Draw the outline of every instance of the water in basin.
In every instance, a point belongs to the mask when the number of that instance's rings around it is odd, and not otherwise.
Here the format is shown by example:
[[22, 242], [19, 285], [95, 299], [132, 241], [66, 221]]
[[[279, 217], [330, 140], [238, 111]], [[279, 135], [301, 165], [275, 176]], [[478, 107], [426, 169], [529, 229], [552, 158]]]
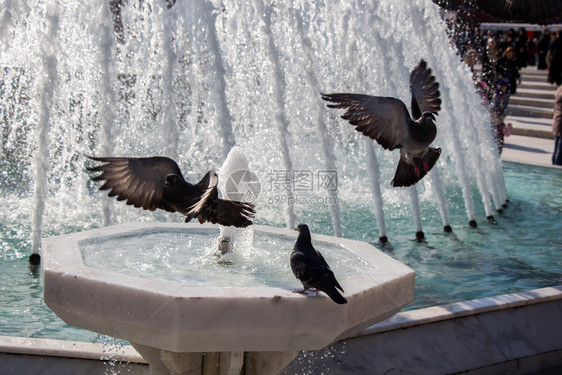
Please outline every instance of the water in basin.
[[[296, 238], [291, 238], [267, 235], [260, 232], [253, 233], [253, 246], [248, 249], [233, 248], [233, 252], [217, 259], [218, 228], [212, 231], [189, 231], [162, 229], [84, 240], [80, 244], [84, 264], [91, 268], [110, 271], [150, 280], [160, 280], [180, 286], [193, 287], [199, 286], [212, 287], [275, 287], [287, 289], [301, 288], [300, 282], [293, 276], [288, 260]], [[315, 247], [322, 253], [340, 281], [363, 272], [371, 272], [375, 269], [337, 243], [314, 242]]]

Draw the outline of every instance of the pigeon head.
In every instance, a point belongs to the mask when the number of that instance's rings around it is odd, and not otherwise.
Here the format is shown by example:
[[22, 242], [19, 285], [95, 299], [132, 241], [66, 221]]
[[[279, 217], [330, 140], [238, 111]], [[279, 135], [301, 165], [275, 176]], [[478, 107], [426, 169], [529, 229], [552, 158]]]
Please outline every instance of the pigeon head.
[[307, 225], [302, 223], [298, 225], [296, 229], [299, 233], [294, 249], [298, 250], [303, 251], [309, 250], [313, 248], [311, 242], [311, 235], [309, 229]]
[[181, 177], [175, 174], [167, 174], [164, 181], [164, 187], [167, 188], [173, 187], [176, 186], [180, 183], [181, 179]]
[[310, 237], [310, 232], [308, 227], [306, 224], [300, 223], [302, 224], [298, 224], [297, 228], [295, 230], [299, 232], [299, 233], [304, 235], [308, 234]]
[[421, 121], [426, 122], [433, 122], [436, 120], [435, 116], [432, 112], [426, 111], [427, 112], [423, 112], [422, 115]]

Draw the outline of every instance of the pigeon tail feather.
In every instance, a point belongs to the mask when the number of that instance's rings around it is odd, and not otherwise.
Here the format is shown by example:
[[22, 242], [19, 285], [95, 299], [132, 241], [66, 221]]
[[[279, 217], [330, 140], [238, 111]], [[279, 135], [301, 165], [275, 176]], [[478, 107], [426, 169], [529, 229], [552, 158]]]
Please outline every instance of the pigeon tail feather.
[[347, 302], [347, 300], [340, 294], [336, 288], [331, 288], [326, 290], [321, 290], [325, 293], [335, 302], [339, 304], [346, 304]]
[[419, 158], [415, 157], [413, 165], [400, 158], [394, 177], [391, 183], [393, 187], [407, 187], [415, 184], [425, 176], [432, 168], [438, 159], [441, 152], [441, 148], [435, 148], [429, 147], [428, 151], [423, 157]]

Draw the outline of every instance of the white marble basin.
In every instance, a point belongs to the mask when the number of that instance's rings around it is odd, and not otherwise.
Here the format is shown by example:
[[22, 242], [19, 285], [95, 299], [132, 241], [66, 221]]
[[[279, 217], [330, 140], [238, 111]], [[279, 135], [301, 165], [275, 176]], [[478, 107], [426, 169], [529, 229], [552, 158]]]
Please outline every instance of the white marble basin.
[[[252, 287], [220, 286], [190, 286], [189, 279], [181, 283], [168, 281], [161, 278], [144, 278], [126, 271], [109, 271], [87, 265], [82, 248], [96, 238], [121, 238], [125, 241], [136, 233], [166, 231], [185, 232], [206, 230], [210, 236], [219, 237], [219, 226], [179, 223], [131, 223], [43, 239], [44, 302], [68, 324], [127, 340], [134, 343], [178, 353], [189, 352], [295, 351], [320, 349], [339, 339], [352, 335], [366, 327], [390, 317], [413, 299], [414, 271], [383, 253], [367, 243], [313, 234], [313, 242], [319, 249], [324, 242], [358, 258], [357, 274], [338, 278], [338, 268], [331, 266], [344, 289], [348, 304], [338, 306], [325, 295], [309, 296], [293, 293], [291, 289], [301, 288], [296, 278], [290, 287], [260, 285]], [[296, 231], [262, 226], [254, 226], [256, 234], [289, 239], [293, 242], [297, 235]], [[289, 257], [292, 247], [278, 249], [286, 256], [286, 267], [289, 267]], [[138, 257], [144, 256], [139, 249]]]

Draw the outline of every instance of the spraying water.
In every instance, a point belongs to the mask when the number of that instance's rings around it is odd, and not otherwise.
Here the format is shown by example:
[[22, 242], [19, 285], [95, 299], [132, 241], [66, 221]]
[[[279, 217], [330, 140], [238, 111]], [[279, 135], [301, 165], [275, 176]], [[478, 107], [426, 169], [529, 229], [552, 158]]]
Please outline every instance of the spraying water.
[[408, 190], [412, 215], [415, 224], [416, 232], [416, 238], [419, 240], [423, 239], [425, 236], [423, 232], [421, 218], [421, 212], [418, 194], [417, 190], [416, 185], [413, 185], [409, 187], [408, 186]]
[[379, 238], [381, 242], [387, 242], [386, 227], [384, 218], [383, 203], [380, 185], [380, 169], [377, 157], [373, 147], [373, 143], [371, 140], [365, 139], [367, 158], [367, 164], [371, 182], [373, 198], [375, 213], [379, 230]]
[[[234, 145], [243, 148], [262, 189], [257, 205], [257, 222], [290, 227], [299, 222], [331, 222], [334, 235], [345, 236], [350, 207], [367, 201], [374, 206], [380, 237], [387, 236], [383, 212], [391, 212], [402, 202], [412, 198], [417, 230], [424, 204], [438, 206], [444, 226], [449, 224], [445, 191], [460, 186], [469, 220], [476, 222], [473, 194], [484, 203], [487, 216], [492, 210], [490, 192], [497, 210], [505, 203], [506, 196], [499, 156], [493, 151], [488, 116], [473, 88], [469, 70], [463, 68], [449, 42], [437, 6], [430, 0], [348, 2], [328, 5], [321, 1], [268, 2], [213, 1], [164, 3], [128, 2], [113, 6], [95, 1], [55, 3], [47, 0], [20, 4], [5, 1], [0, 8], [0, 26], [2, 137], [2, 188], [32, 220], [33, 252], [38, 252], [42, 235], [126, 221], [167, 220], [166, 214], [145, 212], [101, 198], [84, 169], [88, 163], [82, 155], [109, 156], [142, 156], [163, 155], [175, 158], [190, 181], [221, 165]], [[362, 136], [324, 105], [319, 92], [353, 92], [396, 97], [409, 103], [408, 73], [423, 57], [428, 63], [441, 86], [443, 104], [437, 120], [438, 133], [434, 144], [444, 150], [435, 168], [440, 176], [429, 175], [411, 191], [389, 187], [399, 153], [384, 151], [374, 143], [366, 148]]]
[[[100, 69], [102, 73], [101, 96], [110, 99], [100, 102], [100, 123], [102, 131], [100, 135], [101, 141], [101, 153], [105, 155], [113, 155], [113, 125], [115, 121], [115, 116], [116, 110], [114, 105], [117, 101], [114, 90], [114, 80], [116, 76], [112, 63], [115, 46], [115, 41], [111, 19], [111, 15], [108, 2], [105, 7], [101, 9], [103, 16], [101, 17], [105, 22], [101, 23], [99, 31], [100, 35], [99, 63]], [[106, 196], [102, 200], [103, 226], [110, 225], [111, 221], [110, 201]]]
[[444, 230], [449, 233], [452, 229], [450, 225], [449, 216], [442, 180], [438, 168], [435, 168], [430, 171], [430, 176], [437, 200], [438, 205], [439, 209], [442, 219]]
[[[277, 105], [277, 110], [275, 116], [279, 133], [278, 134], [282, 156], [283, 164], [285, 170], [293, 170], [293, 165], [290, 154], [289, 143], [289, 123], [285, 111], [284, 98], [286, 90], [284, 75], [281, 66], [279, 53], [275, 43], [271, 25], [271, 19], [274, 9], [270, 6], [265, 7], [262, 0], [255, 0], [254, 5], [258, 13], [262, 15], [264, 33], [267, 38], [268, 50], [268, 56], [271, 62], [274, 75], [274, 79], [272, 81], [274, 93], [274, 97]], [[288, 202], [286, 206], [286, 224], [288, 228], [296, 228], [296, 217], [294, 211], [294, 198], [293, 189], [287, 189], [288, 198]]]
[[[256, 179], [251, 178], [254, 176], [250, 169], [247, 158], [243, 150], [239, 147], [235, 146], [230, 151], [225, 161], [218, 172], [219, 183], [218, 184], [219, 191], [223, 194], [222, 198], [227, 199], [251, 203], [258, 194], [260, 188], [257, 184]], [[253, 241], [253, 235], [254, 231], [252, 226], [245, 228], [237, 228], [233, 226], [224, 226], [220, 225], [220, 240], [224, 247], [220, 249], [221, 255], [235, 251], [244, 253], [250, 251]]]
[[[34, 198], [34, 209], [32, 239], [32, 254], [38, 254], [41, 240], [41, 233], [46, 198], [47, 200], [47, 178], [49, 167], [48, 163], [50, 158], [48, 145], [49, 141], [49, 131], [50, 127], [52, 99], [57, 81], [57, 57], [56, 44], [52, 44], [52, 50], [45, 50], [41, 57], [43, 61], [43, 79], [37, 81], [40, 98], [38, 111], [39, 117], [38, 125], [36, 130], [37, 150], [34, 156], [35, 177]], [[48, 28], [43, 40], [57, 40], [59, 31], [59, 16], [53, 8], [46, 8], [46, 17]]]

